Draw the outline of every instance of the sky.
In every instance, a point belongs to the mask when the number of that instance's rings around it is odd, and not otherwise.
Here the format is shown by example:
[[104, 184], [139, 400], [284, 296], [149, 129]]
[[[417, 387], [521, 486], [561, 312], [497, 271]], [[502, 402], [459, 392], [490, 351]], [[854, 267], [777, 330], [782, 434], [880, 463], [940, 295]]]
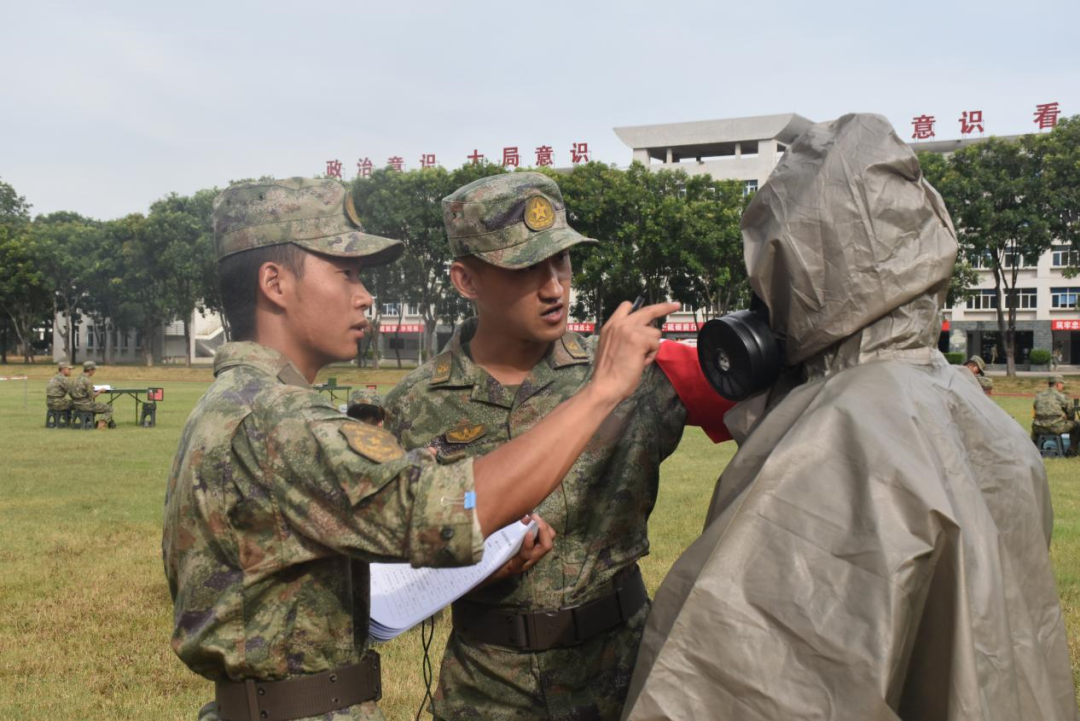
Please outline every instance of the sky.
[[1064, 115], [1080, 114], [1080, 1], [854, 2], [535, 1], [531, 2], [273, 2], [55, 2], [27, 0], [0, 4], [0, 177], [32, 204], [34, 214], [68, 210], [103, 220], [146, 211], [152, 202], [172, 192], [187, 194], [242, 178], [323, 174], [328, 160], [341, 160], [345, 180], [355, 177], [360, 157], [384, 167], [391, 156], [403, 157], [406, 169], [418, 167], [421, 155], [434, 153], [440, 166], [458, 167], [475, 151], [499, 161], [505, 146], [518, 146], [525, 164], [531, 164], [536, 146], [551, 145], [557, 166], [569, 165], [572, 144], [587, 142], [591, 159], [626, 166], [633, 152], [614, 136], [613, 127], [795, 112], [818, 122], [854, 111], [882, 113], [909, 139], [915, 115], [934, 115], [938, 140], [959, 137], [962, 111], [982, 110], [987, 134], [1006, 135], [1036, 131], [1032, 116], [1039, 103], [1058, 102]]

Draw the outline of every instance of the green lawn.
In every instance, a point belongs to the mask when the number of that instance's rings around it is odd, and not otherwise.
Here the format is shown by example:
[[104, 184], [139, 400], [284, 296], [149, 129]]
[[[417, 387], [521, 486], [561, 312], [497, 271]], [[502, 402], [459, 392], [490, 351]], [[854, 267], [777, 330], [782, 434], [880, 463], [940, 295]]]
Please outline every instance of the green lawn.
[[[122, 398], [115, 417], [120, 427], [110, 432], [44, 429], [44, 387], [52, 366], [0, 366], [0, 376], [30, 374], [31, 380], [0, 382], [0, 719], [194, 719], [196, 710], [213, 694], [210, 684], [188, 672], [170, 651], [171, 607], [160, 561], [160, 529], [165, 479], [184, 420], [212, 376], [207, 369], [117, 367], [100, 369], [95, 381], [117, 385], [155, 384], [166, 389], [155, 429], [136, 428], [131, 400]], [[698, 535], [715, 479], [735, 450], [732, 443], [713, 447], [698, 430], [689, 428], [677, 453], [664, 464], [659, 503], [652, 520], [653, 553], [642, 563], [647, 584], [654, 590], [681, 550]], [[1077, 669], [1080, 628], [1080, 461], [1047, 461], [1057, 517], [1052, 551]], [[384, 661], [384, 711], [390, 719], [412, 718], [422, 695], [420, 638], [413, 632], [380, 648]], [[342, 367], [323, 374], [337, 377], [339, 384], [377, 381], [385, 392], [399, 375], [395, 371], [364, 372]], [[1030, 399], [1003, 397], [997, 401], [1026, 427], [1030, 419]], [[433, 661], [437, 664], [448, 622], [438, 623]]]

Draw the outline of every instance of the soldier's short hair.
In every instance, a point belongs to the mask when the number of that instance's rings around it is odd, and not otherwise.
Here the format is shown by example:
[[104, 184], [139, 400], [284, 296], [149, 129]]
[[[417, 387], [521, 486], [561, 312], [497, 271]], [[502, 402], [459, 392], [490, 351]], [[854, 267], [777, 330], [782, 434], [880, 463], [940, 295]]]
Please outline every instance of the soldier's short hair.
[[304, 260], [307, 251], [291, 243], [259, 247], [230, 255], [219, 261], [218, 273], [223, 311], [233, 340], [251, 340], [255, 331], [255, 311], [258, 289], [258, 271], [264, 263], [271, 262], [283, 266], [299, 278], [303, 276]]

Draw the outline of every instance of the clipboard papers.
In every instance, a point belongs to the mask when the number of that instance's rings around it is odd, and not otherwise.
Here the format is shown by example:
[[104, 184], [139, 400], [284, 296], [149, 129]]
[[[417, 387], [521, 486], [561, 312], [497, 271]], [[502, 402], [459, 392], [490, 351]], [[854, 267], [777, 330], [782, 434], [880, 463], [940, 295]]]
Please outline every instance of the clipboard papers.
[[412, 568], [408, 563], [382, 564], [370, 564], [370, 636], [379, 641], [387, 641], [410, 629], [470, 591], [502, 566], [519, 551], [525, 535], [536, 531], [538, 525], [533, 521], [528, 524], [516, 522], [487, 537], [482, 560], [475, 565], [457, 568]]

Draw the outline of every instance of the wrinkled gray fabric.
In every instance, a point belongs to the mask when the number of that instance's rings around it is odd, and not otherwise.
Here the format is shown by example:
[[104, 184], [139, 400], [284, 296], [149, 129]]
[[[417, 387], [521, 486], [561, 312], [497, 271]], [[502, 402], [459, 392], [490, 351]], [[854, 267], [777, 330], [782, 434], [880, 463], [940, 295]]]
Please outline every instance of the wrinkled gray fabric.
[[747, 211], [743, 223], [746, 258], [754, 290], [770, 308], [774, 330], [786, 340], [791, 367], [773, 390], [736, 407], [724, 419], [742, 445], [718, 483], [702, 536], [678, 559], [655, 598], [624, 714], [631, 721], [658, 719], [828, 719], [925, 721], [1077, 719], [1077, 712], [1063, 621], [1048, 554], [1052, 512], [1043, 462], [1019, 425], [984, 394], [969, 371], [948, 364], [935, 348], [940, 309], [956, 251], [955, 235], [938, 195], [922, 178], [915, 157], [879, 116], [853, 115], [815, 126], [794, 143]]

